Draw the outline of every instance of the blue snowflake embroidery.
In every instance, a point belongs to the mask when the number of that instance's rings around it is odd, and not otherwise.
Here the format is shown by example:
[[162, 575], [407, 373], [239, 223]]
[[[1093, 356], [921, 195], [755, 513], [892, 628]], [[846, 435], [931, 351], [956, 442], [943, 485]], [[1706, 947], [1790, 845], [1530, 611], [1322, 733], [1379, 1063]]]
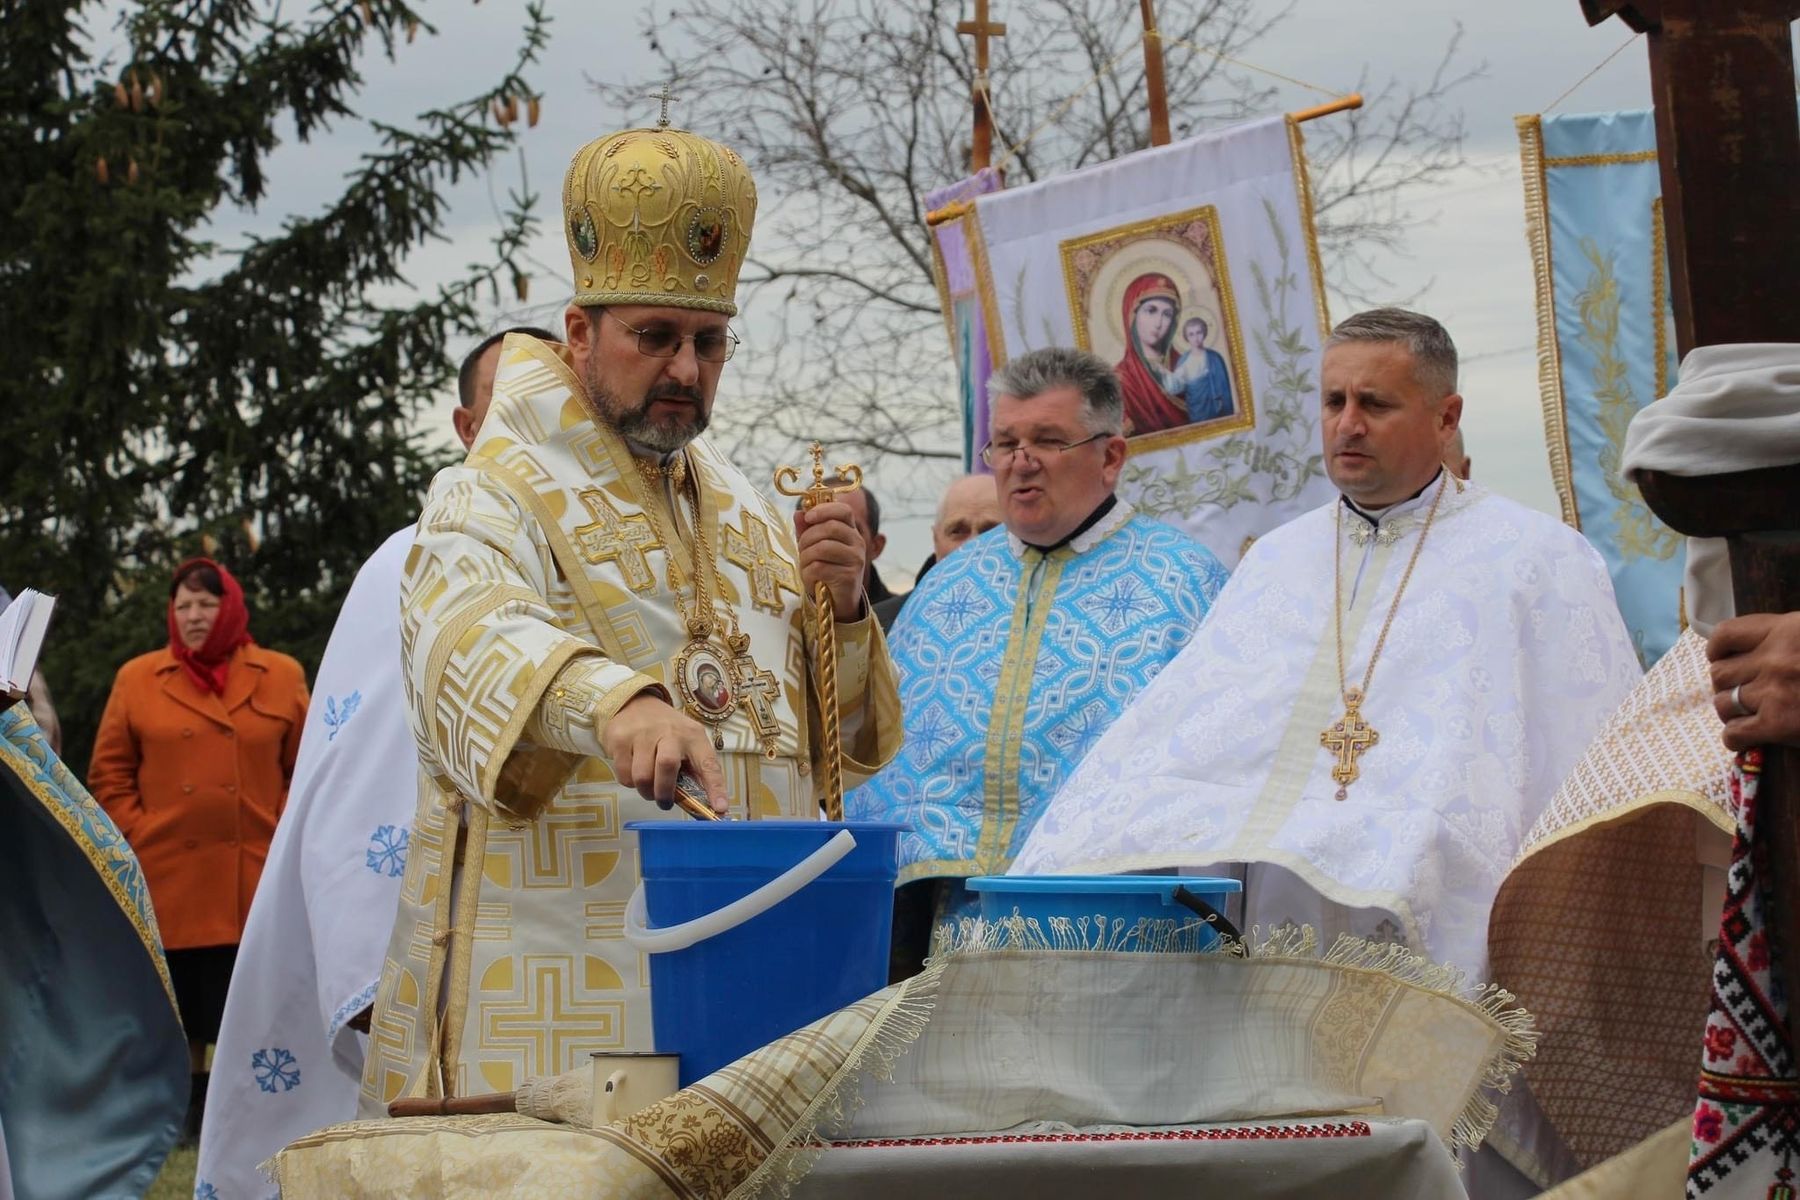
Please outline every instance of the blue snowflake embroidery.
[[1049, 732], [1049, 741], [1065, 753], [1071, 763], [1079, 763], [1112, 722], [1113, 715], [1102, 701], [1095, 699], [1080, 709], [1068, 714], [1061, 723]]
[[409, 829], [403, 826], [381, 825], [373, 831], [366, 853], [366, 867], [376, 874], [394, 878], [400, 877], [404, 872], [410, 837]]
[[950, 637], [959, 636], [970, 622], [984, 613], [988, 606], [969, 580], [960, 580], [947, 592], [933, 603], [929, 618], [939, 624]]
[[339, 700], [333, 697], [327, 697], [324, 712], [324, 723], [329, 730], [328, 741], [334, 740], [358, 709], [362, 699], [360, 691], [356, 690]]
[[290, 1091], [300, 1085], [301, 1073], [293, 1054], [289, 1050], [281, 1048], [258, 1049], [252, 1056], [251, 1065], [259, 1088], [264, 1092]]
[[961, 731], [941, 706], [933, 705], [920, 717], [908, 732], [915, 753], [921, 758], [927, 760], [933, 759], [940, 749], [953, 743], [961, 736]]
[[1115, 634], [1121, 631], [1136, 617], [1154, 612], [1157, 606], [1155, 599], [1137, 578], [1128, 577], [1115, 580], [1108, 591], [1084, 598], [1080, 603], [1106, 633]]
[[210, 1182], [201, 1179], [196, 1181], [193, 1194], [194, 1200], [218, 1200], [219, 1194], [217, 1190]]

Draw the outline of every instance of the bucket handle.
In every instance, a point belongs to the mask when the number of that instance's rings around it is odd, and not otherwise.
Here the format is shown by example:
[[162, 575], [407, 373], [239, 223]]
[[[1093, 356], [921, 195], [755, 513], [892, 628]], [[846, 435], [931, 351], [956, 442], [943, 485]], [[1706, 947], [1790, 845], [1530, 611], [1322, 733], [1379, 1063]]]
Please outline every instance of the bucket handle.
[[840, 829], [830, 840], [788, 870], [744, 896], [712, 912], [678, 925], [651, 929], [647, 924], [644, 884], [640, 881], [630, 898], [624, 916], [623, 938], [636, 949], [649, 953], [667, 953], [682, 950], [743, 924], [780, 903], [821, 876], [857, 846], [849, 829]]

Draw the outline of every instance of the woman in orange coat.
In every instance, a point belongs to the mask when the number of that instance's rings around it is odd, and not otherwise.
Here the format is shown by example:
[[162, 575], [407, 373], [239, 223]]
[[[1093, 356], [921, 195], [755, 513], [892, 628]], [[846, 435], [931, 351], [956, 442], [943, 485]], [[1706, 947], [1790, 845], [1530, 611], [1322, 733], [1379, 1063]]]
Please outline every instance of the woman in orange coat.
[[130, 660], [119, 671], [99, 727], [88, 773], [88, 787], [125, 835], [138, 856], [151, 896], [189, 1044], [194, 1084], [188, 1131], [195, 1136], [206, 1085], [204, 1047], [216, 1039], [236, 950], [292, 775], [309, 700], [304, 673], [297, 660], [254, 644], [241, 588], [226, 569], [202, 557], [185, 562], [175, 571], [168, 613], [169, 646]]

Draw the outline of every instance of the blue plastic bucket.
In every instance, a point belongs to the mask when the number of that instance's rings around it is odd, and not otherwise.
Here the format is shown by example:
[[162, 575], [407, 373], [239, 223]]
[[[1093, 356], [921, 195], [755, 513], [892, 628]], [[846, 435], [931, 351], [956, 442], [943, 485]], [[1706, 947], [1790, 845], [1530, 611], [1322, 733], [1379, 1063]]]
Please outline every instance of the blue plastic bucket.
[[626, 913], [626, 939], [649, 953], [654, 1041], [658, 1052], [680, 1054], [680, 1083], [684, 1087], [755, 1050], [886, 986], [900, 824], [868, 822], [670, 820], [627, 823], [638, 834], [642, 882]]
[[[985, 876], [966, 879], [967, 889], [979, 894], [981, 918], [993, 924], [1018, 913], [1021, 917], [1037, 920], [1042, 931], [1049, 933], [1051, 918], [1122, 920], [1129, 930], [1142, 918], [1154, 921], [1199, 922], [1202, 918], [1175, 897], [1181, 887], [1223, 915], [1230, 895], [1243, 890], [1236, 879], [1163, 875], [1049, 876]], [[1200, 949], [1216, 941], [1217, 933], [1209, 929], [1210, 936], [1199, 938]]]

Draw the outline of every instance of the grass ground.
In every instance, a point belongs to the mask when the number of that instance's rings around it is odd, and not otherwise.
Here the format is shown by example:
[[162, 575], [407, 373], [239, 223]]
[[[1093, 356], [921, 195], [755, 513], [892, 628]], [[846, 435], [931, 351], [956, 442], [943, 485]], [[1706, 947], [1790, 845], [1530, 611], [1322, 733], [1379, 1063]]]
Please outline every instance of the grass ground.
[[192, 1200], [197, 1164], [197, 1148], [178, 1148], [172, 1150], [161, 1171], [146, 1195], [146, 1200]]

